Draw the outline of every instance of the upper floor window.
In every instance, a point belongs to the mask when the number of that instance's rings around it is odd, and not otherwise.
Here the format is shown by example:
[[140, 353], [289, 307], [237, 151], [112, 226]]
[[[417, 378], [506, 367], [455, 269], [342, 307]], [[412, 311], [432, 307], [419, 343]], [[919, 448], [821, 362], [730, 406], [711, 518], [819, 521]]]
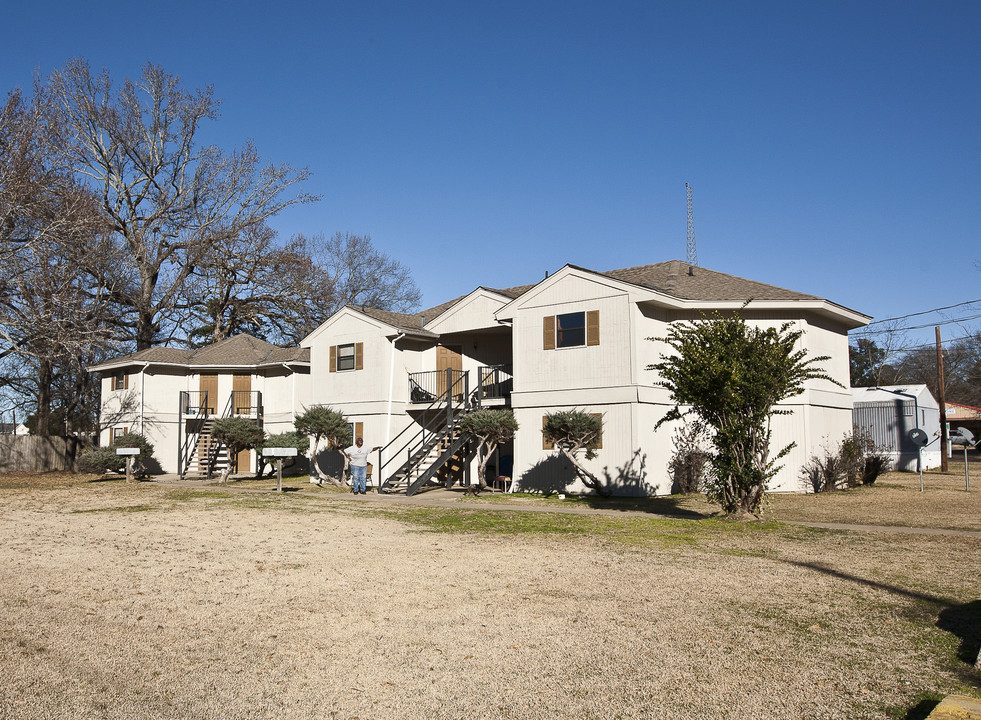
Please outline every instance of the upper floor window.
[[599, 310], [590, 310], [543, 317], [543, 349], [550, 350], [561, 348], [583, 346], [595, 346], [600, 344], [599, 315]]
[[556, 348], [569, 347], [585, 345], [585, 312], [575, 312], [556, 316]]
[[355, 368], [355, 344], [337, 345], [337, 371], [352, 370]]
[[353, 343], [341, 345], [330, 346], [329, 371], [333, 372], [355, 370], [359, 370], [363, 368], [363, 343]]
[[128, 389], [128, 374], [124, 371], [119, 371], [112, 377], [112, 390], [121, 390]]

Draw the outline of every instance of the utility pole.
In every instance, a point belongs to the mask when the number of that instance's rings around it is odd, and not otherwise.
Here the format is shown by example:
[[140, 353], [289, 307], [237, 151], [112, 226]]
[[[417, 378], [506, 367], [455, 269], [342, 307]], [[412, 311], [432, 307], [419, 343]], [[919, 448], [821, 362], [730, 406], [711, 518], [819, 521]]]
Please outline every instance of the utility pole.
[[941, 438], [941, 472], [948, 472], [948, 436], [946, 416], [945, 399], [944, 365], [942, 347], [940, 326], [935, 326], [938, 376], [938, 385]]
[[687, 209], [687, 264], [697, 267], [698, 265], [693, 216], [693, 205], [692, 188], [686, 181]]

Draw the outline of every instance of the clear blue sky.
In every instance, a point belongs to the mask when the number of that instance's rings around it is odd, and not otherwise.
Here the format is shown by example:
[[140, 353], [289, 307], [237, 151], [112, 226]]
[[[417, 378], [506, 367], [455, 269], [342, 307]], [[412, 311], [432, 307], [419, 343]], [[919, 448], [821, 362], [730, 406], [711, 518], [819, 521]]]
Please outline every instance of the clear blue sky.
[[274, 224], [281, 234], [347, 231], [371, 236], [376, 246], [410, 267], [429, 307], [483, 285], [501, 287], [534, 282], [566, 263], [604, 270], [686, 257], [685, 181], [693, 186], [699, 265], [827, 298], [880, 319], [981, 298], [981, 108], [981, 2], [976, 0], [757, 2], [520, 1], [184, 2], [98, 2], [16, 3], [4, 10], [4, 46], [0, 54], [0, 87], [29, 86], [35, 69], [45, 74], [77, 55], [119, 77], [136, 76], [147, 61], [162, 65], [192, 87], [212, 84], [223, 102], [221, 119], [207, 127], [207, 138], [229, 149], [252, 137], [265, 158], [311, 168], [310, 191], [324, 195], [321, 203], [284, 213]]

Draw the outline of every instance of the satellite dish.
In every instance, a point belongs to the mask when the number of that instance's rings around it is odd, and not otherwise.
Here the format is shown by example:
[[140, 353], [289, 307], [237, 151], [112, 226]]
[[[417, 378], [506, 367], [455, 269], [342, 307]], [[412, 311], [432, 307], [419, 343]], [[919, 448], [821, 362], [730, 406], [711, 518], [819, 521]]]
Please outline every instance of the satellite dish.
[[916, 445], [922, 447], [926, 446], [928, 443], [928, 436], [926, 432], [918, 427], [913, 429], [908, 432], [908, 438]]
[[967, 429], [963, 427], [957, 427], [956, 430], [959, 435], [966, 440], [969, 444], [974, 445], [977, 443], [972, 433]]

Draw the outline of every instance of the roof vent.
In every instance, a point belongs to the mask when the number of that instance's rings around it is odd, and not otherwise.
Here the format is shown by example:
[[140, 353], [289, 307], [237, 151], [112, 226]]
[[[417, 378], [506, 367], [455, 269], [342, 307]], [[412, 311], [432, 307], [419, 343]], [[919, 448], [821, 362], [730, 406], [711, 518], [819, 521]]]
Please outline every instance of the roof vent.
[[688, 270], [688, 274], [689, 276], [693, 276], [695, 275], [693, 266], [689, 266]]

